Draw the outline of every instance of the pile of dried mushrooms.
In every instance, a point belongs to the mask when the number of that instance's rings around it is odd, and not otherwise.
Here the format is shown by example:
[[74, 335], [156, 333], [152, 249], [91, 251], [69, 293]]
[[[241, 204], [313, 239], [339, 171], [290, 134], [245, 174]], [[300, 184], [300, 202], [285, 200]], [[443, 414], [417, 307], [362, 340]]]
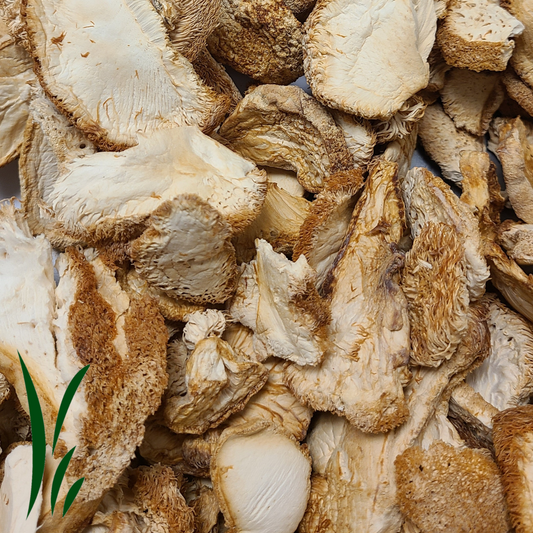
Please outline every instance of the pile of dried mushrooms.
[[[0, 0], [0, 166], [18, 158], [22, 201], [6, 200], [0, 206], [0, 533], [478, 533], [533, 532], [533, 277], [525, 272], [533, 263], [533, 0]], [[42, 405], [48, 449], [44, 479], [34, 509], [28, 516], [33, 442], [19, 351], [30, 371]], [[60, 510], [70, 486], [83, 476], [82, 489], [65, 517], [51, 506], [52, 476], [60, 460], [76, 447], [58, 496]], [[83, 366], [90, 366], [65, 419], [55, 451], [51, 445], [59, 406], [70, 380]], [[417, 145], [439, 166], [442, 177], [410, 163]], [[251, 80], [244, 96], [235, 85], [235, 71]], [[304, 75], [310, 90], [293, 83]]]

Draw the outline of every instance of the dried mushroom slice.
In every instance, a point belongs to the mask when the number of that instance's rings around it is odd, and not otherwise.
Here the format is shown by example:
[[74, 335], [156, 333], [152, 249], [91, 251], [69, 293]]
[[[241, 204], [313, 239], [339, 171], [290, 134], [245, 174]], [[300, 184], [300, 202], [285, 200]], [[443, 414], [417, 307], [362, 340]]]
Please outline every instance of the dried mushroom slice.
[[305, 13], [304, 12], [313, 8], [317, 0], [284, 0], [285, 5], [294, 13], [297, 14]]
[[298, 399], [316, 410], [327, 410], [346, 417], [355, 426], [364, 431], [375, 432], [387, 431], [403, 423], [408, 414], [402, 386], [409, 355], [410, 333], [407, 302], [399, 284], [399, 271], [403, 265], [403, 256], [395, 247], [403, 234], [405, 221], [396, 173], [397, 164], [379, 160], [373, 167], [357, 205], [346, 237], [323, 286], [322, 290], [331, 309], [331, 322], [329, 326], [329, 349], [322, 363], [315, 368], [292, 365], [287, 369], [287, 383]]
[[466, 274], [470, 298], [473, 302], [484, 294], [486, 282], [489, 278], [489, 270], [484, 257], [484, 248], [479, 229], [478, 221], [474, 216], [469, 206], [459, 200], [453, 193], [449, 186], [425, 168], [413, 168], [407, 174], [402, 183], [403, 194], [408, 222], [411, 228], [412, 237], [416, 238], [420, 233], [425, 225], [430, 222], [436, 223], [440, 222], [448, 225], [455, 229], [463, 244], [466, 263]]
[[199, 435], [221, 423], [234, 412], [242, 409], [246, 403], [265, 383], [268, 378], [268, 371], [262, 364], [248, 360], [243, 360], [236, 354], [228, 343], [214, 336], [200, 340], [189, 356], [184, 344], [175, 341], [171, 346], [169, 354], [169, 370], [171, 382], [167, 391], [165, 399], [164, 413], [166, 424], [177, 433], [190, 433]]
[[194, 512], [194, 533], [218, 533], [218, 529], [217, 527], [220, 510], [216, 496], [212, 488], [202, 484], [198, 496], [189, 502], [189, 503]]
[[229, 144], [231, 148], [257, 164], [283, 168], [296, 171], [298, 180], [307, 191], [318, 192], [323, 188], [325, 181], [329, 175], [342, 170], [348, 170], [354, 167], [354, 161], [348, 148], [342, 132], [326, 109], [299, 87], [291, 86], [262, 85], [248, 93], [233, 113], [222, 125], [219, 133]]
[[[457, 414], [460, 410], [465, 411], [470, 415], [488, 428], [492, 428], [492, 419], [500, 410], [492, 404], [485, 400], [482, 395], [478, 392], [470, 385], [472, 375], [476, 375], [478, 369], [483, 367], [486, 371], [485, 361], [489, 360], [493, 356], [492, 341], [492, 330], [491, 333], [491, 350], [488, 357], [480, 366], [476, 368], [466, 377], [466, 381], [458, 385], [452, 392], [449, 404], [450, 408], [450, 413]], [[491, 328], [490, 322], [488, 327]]]
[[469, 69], [478, 72], [483, 70], [504, 71], [515, 47], [513, 37], [521, 34], [524, 29], [524, 25], [499, 5], [499, 0], [453, 0], [450, 4], [447, 14], [437, 33], [437, 42], [447, 63], [456, 67]]
[[448, 444], [437, 441], [426, 451], [418, 447], [409, 448], [395, 460], [398, 489], [398, 499], [401, 512], [423, 531], [442, 532], [457, 531], [507, 533], [509, 529], [509, 520], [502, 486], [497, 465], [486, 453], [477, 450], [467, 449], [459, 450]]
[[499, 74], [492, 72], [475, 72], [465, 69], [454, 68], [446, 75], [446, 82], [441, 92], [442, 101], [445, 112], [453, 119], [456, 126], [464, 129], [473, 135], [480, 136], [487, 132], [493, 115], [504, 99], [504, 91]]
[[183, 444], [188, 435], [182, 434], [179, 435], [169, 429], [165, 424], [161, 415], [162, 409], [161, 407], [156, 414], [147, 418], [145, 425], [145, 432], [143, 440], [139, 448], [139, 455], [150, 464], [159, 464], [171, 466], [183, 463]]
[[520, 265], [533, 265], [533, 224], [522, 224], [516, 223], [510, 220], [506, 220], [498, 229], [498, 242], [505, 250], [508, 256]]
[[397, 163], [398, 165], [398, 177], [401, 182], [405, 177], [411, 166], [411, 161], [417, 145], [418, 133], [419, 126], [418, 122], [411, 133], [401, 139], [397, 139], [387, 145], [382, 157], [385, 160]]
[[302, 256], [294, 263], [281, 254], [277, 254], [266, 241], [258, 240], [256, 244], [257, 248], [257, 258], [248, 264], [239, 282], [235, 296], [231, 303], [230, 312], [234, 318], [254, 331], [254, 342], [262, 346], [268, 355], [278, 357], [304, 365], [316, 365], [321, 362], [328, 344], [327, 327], [330, 318], [328, 306], [320, 297], [315, 287], [316, 281], [316, 273]]
[[[329, 107], [370, 119], [388, 119], [401, 108], [405, 101], [427, 85], [429, 80], [429, 67], [427, 60], [434, 42], [437, 19], [433, 0], [424, 0], [417, 2], [409, 0], [387, 4], [386, 8], [381, 4], [362, 1], [341, 0], [323, 1], [318, 3], [306, 22], [304, 67], [307, 79], [315, 97]], [[354, 76], [358, 83], [352, 84]]]
[[317, 196], [310, 206], [309, 214], [300, 227], [299, 236], [293, 251], [293, 260], [297, 260], [300, 255], [305, 255], [308, 263], [317, 273], [317, 288], [321, 287], [329, 271], [333, 266], [335, 258], [340, 250], [349, 227], [353, 212], [363, 181], [362, 173], [355, 171], [337, 173], [329, 178], [324, 189]]
[[517, 533], [528, 533], [533, 530], [533, 512], [532, 497], [533, 475], [533, 405], [526, 405], [503, 411], [495, 417], [493, 431], [497, 460], [499, 466], [502, 473], [502, 479], [512, 524]]
[[223, 432], [217, 445], [211, 463], [211, 477], [216, 495], [227, 526], [236, 533], [267, 531], [274, 531], [278, 533], [294, 533], [305, 511], [310, 490], [311, 460], [305, 447], [301, 447], [294, 438], [264, 422], [260, 422], [228, 429]]
[[503, 123], [499, 131], [499, 140], [496, 151], [501, 162], [509, 200], [518, 217], [528, 223], [533, 223], [533, 148], [529, 141], [527, 130], [522, 120], [518, 117]]
[[130, 243], [129, 254], [137, 272], [153, 286], [161, 290], [168, 295], [198, 304], [221, 303], [227, 300], [233, 294], [238, 275], [234, 249], [231, 243], [232, 232], [228, 223], [224, 221], [218, 211], [195, 195], [179, 195], [174, 200], [161, 204], [151, 215], [146, 224], [146, 229], [140, 237]]
[[533, 89], [520, 78], [512, 69], [508, 68], [503, 77], [503, 81], [508, 95], [519, 104], [525, 113], [521, 112], [516, 114], [524, 115], [526, 114], [533, 115]]
[[435, 103], [427, 108], [423, 117], [419, 124], [419, 137], [425, 150], [429, 155], [439, 166], [445, 179], [460, 183], [462, 179], [462, 175], [460, 171], [460, 157], [462, 151], [484, 151], [483, 137], [477, 137], [465, 131], [457, 129], [453, 121], [444, 111], [440, 103]]
[[453, 355], [468, 328], [468, 310], [470, 299], [467, 284], [465, 254], [462, 238], [455, 229], [447, 224], [428, 222], [421, 230], [414, 240], [413, 246], [406, 256], [401, 285], [408, 302], [409, 316], [411, 327], [411, 360], [413, 364], [428, 366], [438, 366]]
[[303, 74], [302, 26], [287, 6], [283, 0], [256, 0], [252, 2], [244, 0], [222, 0], [221, 14], [218, 26], [207, 40], [209, 51], [220, 62], [263, 83], [284, 84], [292, 83]]
[[272, 167], [264, 167], [265, 172], [266, 171], [269, 183], [275, 183], [279, 188], [284, 190], [293, 196], [303, 197], [305, 193], [305, 189], [297, 180], [296, 173], [290, 170], [274, 168]]
[[466, 382], [488, 402], [499, 410], [522, 405], [529, 402], [530, 396], [533, 392], [533, 327], [530, 322], [508, 308], [493, 296], [489, 296], [485, 299], [489, 302], [489, 314], [488, 318], [491, 337], [491, 351], [489, 357], [467, 377]]
[[[87, 4], [78, 0], [54, 0], [50, 2], [39, 0], [26, 0], [22, 6], [38, 77], [46, 92], [70, 119], [103, 149], [122, 149], [137, 144], [140, 134], [174, 126], [197, 125], [208, 132], [217, 126], [228, 107], [228, 98], [222, 98], [203, 84], [188, 61], [178, 53], [172, 50], [162, 21], [148, 0], [100, 0]], [[103, 41], [101, 35], [109, 36]]]

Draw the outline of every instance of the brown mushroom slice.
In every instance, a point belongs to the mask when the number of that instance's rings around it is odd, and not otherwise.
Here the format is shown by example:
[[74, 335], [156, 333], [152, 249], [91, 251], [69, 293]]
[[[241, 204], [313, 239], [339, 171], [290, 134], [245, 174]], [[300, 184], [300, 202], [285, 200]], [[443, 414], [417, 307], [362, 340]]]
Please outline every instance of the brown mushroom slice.
[[477, 220], [468, 206], [457, 198], [448, 185], [425, 168], [413, 168], [407, 174], [401, 185], [406, 208], [407, 219], [411, 228], [411, 233], [413, 238], [420, 234], [423, 227], [430, 222], [436, 223], [441, 222], [454, 228], [461, 240], [464, 247], [467, 283], [471, 301], [478, 299], [484, 294], [486, 281], [489, 277], [489, 270], [484, 257], [484, 250]]
[[399, 195], [396, 164], [379, 160], [373, 167], [357, 205], [344, 243], [327, 277], [322, 289], [331, 310], [331, 322], [329, 326], [329, 349], [322, 363], [315, 368], [292, 365], [287, 369], [287, 383], [298, 399], [316, 410], [327, 410], [346, 417], [355, 427], [368, 432], [387, 431], [403, 423], [408, 414], [402, 387], [409, 355], [410, 333], [407, 302], [399, 283], [399, 271], [403, 265], [403, 256], [395, 247], [403, 234], [405, 221], [403, 203]]
[[411, 363], [427, 366], [438, 366], [453, 355], [468, 328], [468, 309], [470, 301], [466, 275], [465, 251], [462, 239], [455, 228], [443, 223], [428, 222], [421, 230], [414, 240], [413, 247], [406, 255], [401, 285], [408, 302], [409, 316], [411, 327]]
[[493, 115], [504, 99], [504, 91], [499, 74], [492, 72], [475, 72], [465, 69], [454, 68], [446, 75], [446, 82], [441, 92], [442, 103], [445, 111], [453, 120], [456, 127], [464, 129], [473, 135], [480, 136], [487, 132]]
[[317, 0], [284, 0], [285, 5], [294, 13], [297, 14], [305, 13], [304, 12], [313, 8]]
[[143, 440], [139, 448], [139, 453], [141, 457], [151, 464], [159, 464], [171, 466], [183, 462], [183, 443], [187, 436], [183, 434], [179, 435], [172, 431], [165, 425], [161, 415], [162, 408], [154, 415], [149, 417], [145, 424], [145, 432]]
[[505, 250], [508, 256], [520, 265], [533, 265], [533, 224], [522, 224], [516, 223], [510, 220], [506, 220], [498, 229], [498, 242]]
[[482, 533], [489, 531], [496, 533], [507, 533], [509, 529], [509, 519], [498, 468], [492, 459], [484, 452], [466, 448], [461, 450], [443, 442], [435, 441], [426, 452], [418, 447], [410, 448], [401, 454], [395, 461], [398, 490], [398, 500], [401, 511], [406, 516], [423, 531], [442, 532], [468, 531], [474, 533]]
[[233, 350], [228, 343], [214, 336], [200, 340], [190, 355], [187, 355], [186, 346], [175, 342], [169, 355], [169, 365], [172, 365], [171, 384], [166, 394], [164, 412], [166, 424], [177, 433], [202, 434], [208, 429], [220, 424], [234, 412], [242, 409], [246, 403], [265, 383], [268, 378], [268, 371], [262, 364], [248, 360], [242, 360]]
[[428, 57], [434, 43], [437, 18], [433, 0], [417, 2], [407, 1], [389, 3], [386, 8], [378, 2], [334, 0], [329, 2], [320, 1], [307, 20], [304, 44], [306, 52], [304, 62], [306, 77], [315, 97], [329, 107], [369, 119], [388, 119], [401, 108], [405, 101], [427, 86], [429, 79]]
[[502, 479], [512, 524], [517, 533], [528, 533], [533, 531], [533, 504], [532, 497], [533, 475], [533, 405], [525, 405], [503, 411], [494, 418], [494, 425], [493, 432], [497, 461], [502, 473]]
[[342, 132], [326, 109], [299, 87], [291, 86], [262, 85], [249, 92], [220, 128], [220, 134], [229, 144], [232, 149], [259, 165], [278, 167], [296, 171], [298, 180], [307, 191], [318, 192], [323, 188], [325, 180], [329, 175], [341, 170], [348, 170], [354, 167], [354, 162]]
[[[51, 2], [29, 0], [24, 3], [23, 9], [38, 77], [46, 92], [74, 123], [103, 149], [122, 149], [137, 144], [140, 135], [175, 126], [196, 125], [208, 132], [217, 126], [228, 107], [228, 98], [222, 98], [203, 84], [188, 61], [171, 48], [162, 20], [152, 6], [149, 0], [135, 1], [102, 0], [84, 4], [78, 0], [55, 0]], [[101, 34], [111, 37], [102, 41]], [[79, 23], [80, 18], [91, 23]]]
[[447, 15], [437, 33], [437, 41], [444, 57], [448, 64], [461, 68], [465, 68], [478, 72], [483, 70], [504, 71], [516, 45], [512, 38], [522, 33], [524, 26], [521, 22], [500, 6], [499, 0], [454, 0], [450, 5]]
[[283, 0], [259, 0], [252, 2], [241, 0], [222, 0], [221, 14], [218, 26], [207, 40], [209, 51], [219, 62], [226, 64], [238, 71], [263, 83], [284, 84], [292, 83], [303, 74], [302, 24], [295, 17]]
[[332, 110], [331, 113], [338, 127], [342, 130], [346, 143], [348, 149], [353, 157], [356, 168], [365, 168], [371, 160], [374, 152], [374, 148], [377, 142], [376, 134], [369, 121], [342, 112], [337, 110]]
[[495, 297], [491, 296], [487, 297], [490, 311], [488, 319], [491, 336], [491, 352], [489, 357], [467, 377], [466, 382], [488, 402], [498, 409], [502, 410], [524, 404], [529, 402], [529, 398], [533, 391], [533, 329], [530, 322], [508, 308]]
[[294, 438], [264, 422], [260, 422], [228, 429], [223, 432], [217, 445], [211, 463], [211, 476], [215, 492], [227, 526], [236, 533], [270, 531], [281, 533], [294, 533], [305, 511], [310, 490], [311, 460], [306, 448], [301, 446]]
[[453, 121], [444, 111], [440, 103], [435, 103], [427, 108], [423, 117], [419, 124], [418, 134], [424, 148], [429, 155], [439, 166], [445, 179], [460, 183], [462, 179], [462, 175], [460, 171], [460, 157], [462, 151], [484, 151], [483, 137], [477, 137], [465, 131], [457, 129]]
[[419, 124], [417, 123], [411, 133], [404, 137], [396, 140], [388, 144], [382, 156], [385, 160], [397, 163], [398, 165], [398, 177], [401, 183], [411, 167], [411, 161], [417, 146]]
[[324, 436], [314, 442], [314, 435], [325, 422], [335, 417], [328, 413], [319, 416], [308, 437], [314, 466], [320, 472], [314, 479], [310, 502], [300, 529], [301, 533], [349, 531], [353, 524], [357, 524], [357, 530], [372, 533], [400, 531], [403, 518], [397, 504], [394, 461], [397, 456], [414, 444], [430, 418], [455, 380], [462, 379], [472, 366], [478, 364], [488, 354], [489, 340], [482, 305], [472, 308], [471, 328], [463, 343], [450, 360], [446, 361], [438, 368], [416, 368], [412, 379], [406, 389], [410, 415], [404, 424], [391, 431], [379, 435], [363, 433], [342, 418], [329, 422]]
[[230, 312], [234, 318], [254, 331], [254, 341], [263, 347], [267, 354], [305, 365], [316, 365], [321, 362], [328, 344], [327, 327], [330, 318], [328, 306], [319, 296], [315, 287], [316, 281], [316, 272], [308, 265], [304, 256], [300, 256], [296, 262], [292, 262], [283, 255], [274, 252], [270, 244], [262, 240], [256, 240], [257, 255], [255, 260], [248, 264], [239, 282], [236, 294], [231, 304]]
[[351, 220], [353, 211], [363, 182], [362, 175], [359, 171], [337, 173], [329, 178], [325, 187], [317, 196], [311, 204], [309, 214], [300, 228], [299, 236], [294, 248], [293, 259], [297, 260], [300, 255], [304, 255], [310, 266], [317, 272], [317, 288], [321, 287], [329, 271], [332, 267], [336, 256], [341, 248]]
[[190, 505], [194, 512], [194, 533], [218, 533], [218, 529], [217, 527], [220, 510], [216, 496], [212, 488], [202, 485], [200, 489], [198, 497], [191, 501], [190, 500]]
[[129, 254], [138, 273], [151, 285], [171, 296], [198, 304], [221, 303], [227, 300], [233, 293], [237, 278], [237, 269], [234, 249], [231, 243], [232, 229], [222, 218], [218, 211], [195, 195], [179, 195], [174, 200], [160, 205], [151, 215], [146, 224], [147, 228], [140, 237], [131, 242]]
[[503, 77], [503, 81], [508, 95], [519, 104], [526, 113], [519, 113], [533, 115], [533, 89], [520, 78], [512, 69], [508, 68]]
[[268, 183], [267, 192], [262, 210], [253, 222], [233, 239], [233, 244], [236, 250], [237, 258], [240, 262], [249, 262], [255, 257], [255, 239], [263, 239], [270, 243], [275, 251], [280, 253], [291, 254], [297, 241], [301, 227], [309, 213], [312, 203], [302, 197], [292, 195], [283, 189], [279, 188], [275, 183]]

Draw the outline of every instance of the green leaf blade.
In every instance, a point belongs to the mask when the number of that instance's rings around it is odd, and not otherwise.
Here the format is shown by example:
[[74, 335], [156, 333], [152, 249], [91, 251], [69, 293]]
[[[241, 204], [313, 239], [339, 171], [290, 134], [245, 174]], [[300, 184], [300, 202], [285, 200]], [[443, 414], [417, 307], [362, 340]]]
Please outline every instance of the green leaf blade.
[[84, 481], [84, 478], [81, 478], [74, 483], [69, 490], [65, 499], [63, 510], [63, 517], [65, 516], [73, 502], [79, 492]]
[[51, 510], [53, 515], [59, 492], [61, 485], [66, 473], [69, 464], [76, 447], [73, 447], [61, 460], [55, 472], [52, 484], [51, 493]]

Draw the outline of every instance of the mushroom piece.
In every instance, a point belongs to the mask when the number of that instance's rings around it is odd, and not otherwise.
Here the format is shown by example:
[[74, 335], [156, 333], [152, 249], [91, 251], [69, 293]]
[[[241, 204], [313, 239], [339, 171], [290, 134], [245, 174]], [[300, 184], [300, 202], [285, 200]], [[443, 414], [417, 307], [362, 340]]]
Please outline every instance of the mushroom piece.
[[160, 407], [157, 413], [151, 416], [146, 420], [144, 437], [139, 449], [139, 453], [141, 457], [151, 464], [160, 464], [170, 466], [177, 465], [184, 462], [183, 451], [183, 443], [187, 437], [184, 433], [179, 435], [172, 431], [165, 425]]
[[504, 74], [502, 79], [506, 89], [507, 94], [521, 106], [526, 113], [516, 113], [523, 115], [527, 114], [532, 115], [533, 113], [533, 89], [527, 84], [509, 67]]
[[313, 8], [317, 0], [284, 0], [285, 5], [294, 13], [297, 14], [305, 13], [304, 12]]
[[[103, 149], [122, 149], [137, 144], [140, 135], [175, 126], [196, 125], [208, 132], [218, 126], [229, 105], [228, 99], [220, 96], [203, 84], [188, 61], [172, 49], [162, 20], [148, 0], [102, 0], [85, 4], [77, 0], [54, 0], [50, 2], [39, 0], [27, 0], [22, 7], [38, 78], [47, 93], [72, 122]], [[101, 35], [110, 36], [105, 40], [101, 40]]]
[[423, 117], [419, 124], [419, 137], [425, 150], [429, 155], [439, 166], [444, 178], [460, 184], [462, 177], [460, 170], [460, 158], [462, 151], [484, 151], [483, 137], [477, 137], [465, 131], [457, 129], [453, 121], [444, 111], [440, 103], [435, 103], [427, 108]]
[[293, 196], [303, 197], [305, 193], [305, 189], [297, 180], [296, 173], [290, 170], [274, 168], [275, 167], [263, 167], [267, 174], [269, 184], [270, 183], [275, 183], [279, 188], [284, 190]]
[[496, 533], [507, 533], [509, 529], [509, 519], [498, 468], [492, 459], [484, 452], [467, 448], [460, 450], [443, 442], [436, 441], [426, 451], [416, 446], [408, 449], [395, 459], [396, 480], [398, 487], [398, 500], [401, 512], [423, 531], [444, 532], [468, 531], [474, 533], [482, 533], [489, 531]]
[[298, 180], [305, 189], [312, 192], [320, 192], [328, 176], [338, 171], [353, 169], [354, 162], [342, 132], [326, 109], [299, 87], [291, 86], [261, 85], [248, 93], [220, 128], [220, 134], [229, 144], [231, 148], [257, 164], [283, 168], [296, 171]]
[[505, 93], [501, 81], [501, 76], [493, 72], [475, 72], [465, 69], [454, 68], [446, 75], [446, 82], [441, 92], [442, 103], [445, 111], [453, 120], [457, 128], [462, 128], [473, 135], [478, 136], [484, 135], [488, 129], [493, 115], [503, 101]]
[[255, 423], [228, 429], [223, 432], [215, 449], [211, 463], [211, 476], [215, 492], [227, 526], [236, 533], [258, 533], [263, 532], [292, 533], [296, 530], [305, 510], [309, 496], [310, 486], [311, 460], [306, 448], [302, 446], [292, 437], [264, 422]]
[[404, 137], [396, 140], [388, 144], [382, 156], [384, 160], [394, 162], [398, 164], [398, 177], [401, 183], [411, 167], [411, 161], [417, 145], [419, 123], [417, 123], [411, 133]]
[[[384, 4], [377, 2], [342, 0], [325, 1], [321, 0], [306, 21], [304, 43], [305, 50], [304, 65], [307, 80], [316, 98], [329, 107], [369, 119], [388, 119], [401, 108], [410, 97], [427, 86], [429, 79], [429, 67], [427, 60], [434, 43], [437, 18], [433, 0], [414, 1], [406, 0]], [[355, 75], [357, 84], [351, 83]]]
[[231, 303], [230, 312], [233, 318], [254, 331], [254, 343], [261, 346], [268, 355], [292, 361], [302, 365], [316, 365], [321, 362], [328, 344], [327, 327], [330, 318], [328, 306], [320, 297], [316, 289], [316, 273], [307, 263], [305, 256], [300, 256], [296, 262], [291, 261], [281, 254], [277, 254], [266, 241], [256, 240], [257, 258], [247, 265], [239, 281], [236, 293]]
[[218, 26], [209, 37], [207, 42], [210, 53], [219, 61], [230, 66], [236, 70], [263, 83], [284, 84], [292, 83], [303, 74], [302, 24], [296, 18], [283, 0], [257, 0], [253, 2], [242, 0], [222, 0], [221, 14]]
[[347, 235], [322, 288], [322, 292], [331, 310], [328, 350], [322, 363], [316, 367], [290, 365], [286, 370], [286, 383], [300, 401], [316, 410], [327, 410], [346, 417], [355, 426], [364, 431], [371, 432], [387, 431], [403, 423], [408, 414], [402, 386], [409, 357], [410, 331], [406, 299], [399, 285], [399, 272], [403, 265], [403, 255], [395, 248], [404, 232], [404, 206], [400, 197], [396, 163], [378, 161], [373, 167], [354, 212]]
[[501, 71], [505, 69], [514, 49], [515, 44], [512, 38], [523, 33], [524, 25], [507, 11], [501, 7], [498, 0], [453, 0], [450, 4], [446, 17], [437, 32], [437, 42], [447, 63], [455, 67], [464, 68], [478, 72], [484, 70]]
[[510, 220], [506, 220], [498, 229], [498, 242], [505, 250], [508, 256], [520, 265], [533, 265], [533, 224], [520, 224]]
[[406, 209], [407, 219], [411, 228], [411, 234], [414, 239], [421, 233], [423, 227], [430, 222], [436, 223], [440, 222], [448, 225], [455, 229], [462, 241], [465, 256], [467, 284], [471, 302], [477, 300], [484, 294], [486, 282], [489, 278], [489, 270], [484, 257], [484, 248], [479, 229], [478, 222], [468, 205], [460, 201], [453, 193], [449, 186], [425, 168], [413, 168], [407, 174], [401, 185]]
[[525, 405], [503, 411], [494, 418], [494, 426], [493, 431], [497, 460], [499, 466], [502, 472], [502, 479], [512, 524], [517, 533], [530, 533], [533, 529], [533, 504], [531, 490], [533, 482], [533, 405]]
[[475, 376], [473, 380], [471, 375], [476, 373], [479, 368], [484, 367], [486, 361], [493, 357], [492, 346], [487, 359], [482, 363], [480, 367], [475, 368], [471, 373], [467, 375], [465, 382], [458, 385], [453, 391], [450, 400], [450, 412], [458, 415], [460, 410], [467, 413], [471, 418], [476, 420], [488, 429], [492, 429], [492, 418], [500, 411], [497, 407], [485, 400], [483, 396], [472, 387], [469, 383], [476, 385], [475, 380]]

